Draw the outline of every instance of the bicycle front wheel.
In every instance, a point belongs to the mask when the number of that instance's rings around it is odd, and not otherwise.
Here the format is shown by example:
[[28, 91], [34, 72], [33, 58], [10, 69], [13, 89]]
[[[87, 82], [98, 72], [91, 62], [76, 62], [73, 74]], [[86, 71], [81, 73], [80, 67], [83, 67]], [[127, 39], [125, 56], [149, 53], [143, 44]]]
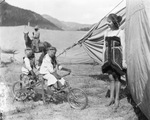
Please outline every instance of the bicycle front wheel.
[[70, 90], [67, 96], [68, 103], [71, 104], [69, 105], [75, 109], [79, 109], [82, 110], [83, 109], [87, 106], [88, 102], [88, 98], [85, 92], [81, 89], [77, 88], [74, 88]]
[[23, 88], [22, 84], [23, 85], [21, 81], [18, 81], [14, 83], [12, 87], [12, 91], [15, 99], [20, 100], [18, 101], [25, 100], [27, 97], [26, 90], [27, 89]]

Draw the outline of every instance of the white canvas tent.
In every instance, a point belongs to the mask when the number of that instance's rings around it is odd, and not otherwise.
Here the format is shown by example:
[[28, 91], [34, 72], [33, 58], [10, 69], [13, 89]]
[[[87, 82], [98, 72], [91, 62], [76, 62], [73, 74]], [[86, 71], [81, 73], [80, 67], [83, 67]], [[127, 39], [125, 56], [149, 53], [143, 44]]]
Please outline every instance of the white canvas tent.
[[[150, 119], [150, 13], [150, 4], [150, 0], [126, 0], [126, 7], [121, 8], [116, 14], [123, 16], [123, 20], [121, 24], [121, 29], [125, 30], [126, 42], [126, 51], [127, 69], [128, 85], [133, 98], [136, 103], [145, 115]], [[69, 49], [81, 43], [83, 47], [86, 52], [90, 57], [87, 57], [86, 60], [90, 59], [91, 58], [96, 62], [100, 64], [102, 64], [103, 55], [102, 51], [103, 47], [104, 35], [106, 29], [107, 29], [105, 17], [102, 20], [94, 26], [82, 39], [78, 41], [78, 43], [69, 48]], [[86, 56], [82, 57], [82, 53], [79, 60], [83, 62], [80, 58], [86, 58], [84, 57]], [[77, 51], [79, 52], [78, 55], [81, 51]], [[77, 61], [79, 62], [78, 59], [77, 57]]]
[[150, 119], [150, 13], [150, 0], [127, 0], [127, 2], [126, 9], [127, 7], [126, 14], [126, 23], [125, 27], [126, 37], [126, 56], [128, 68], [127, 75], [128, 73], [128, 85], [133, 98], [136, 103], [147, 117], [148, 118]]

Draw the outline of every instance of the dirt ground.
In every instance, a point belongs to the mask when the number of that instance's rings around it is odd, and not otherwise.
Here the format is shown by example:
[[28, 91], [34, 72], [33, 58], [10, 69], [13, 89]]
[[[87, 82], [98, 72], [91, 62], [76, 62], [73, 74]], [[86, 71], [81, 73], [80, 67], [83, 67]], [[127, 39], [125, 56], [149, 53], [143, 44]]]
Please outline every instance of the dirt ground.
[[47, 105], [43, 105], [42, 101], [38, 101], [36, 102], [32, 101], [22, 102], [14, 101], [13, 98], [11, 91], [13, 83], [19, 79], [21, 64], [9, 64], [5, 63], [5, 65], [0, 68], [0, 72], [1, 82], [3, 82], [7, 85], [9, 90], [8, 95], [8, 99], [7, 107], [12, 109], [4, 114], [4, 119], [7, 120], [138, 120], [138, 118], [134, 111], [133, 106], [128, 102], [126, 94], [127, 93], [126, 89], [125, 84], [122, 84], [122, 89], [120, 95], [120, 105], [117, 111], [118, 112], [113, 112], [112, 107], [113, 109], [113, 105], [109, 107], [104, 106], [107, 104], [109, 98], [106, 97], [107, 92], [108, 94], [108, 89], [109, 83], [107, 75], [102, 75], [101, 73], [100, 66], [98, 65], [83, 64], [69, 65], [63, 65], [66, 67], [71, 69], [72, 71], [71, 75], [70, 75], [64, 78], [68, 80], [69, 80], [70, 86], [75, 87], [83, 89], [87, 95], [89, 100], [88, 105], [84, 110], [76, 110], [70, 107], [68, 103], [66, 102], [56, 104], [52, 103], [51, 103]]

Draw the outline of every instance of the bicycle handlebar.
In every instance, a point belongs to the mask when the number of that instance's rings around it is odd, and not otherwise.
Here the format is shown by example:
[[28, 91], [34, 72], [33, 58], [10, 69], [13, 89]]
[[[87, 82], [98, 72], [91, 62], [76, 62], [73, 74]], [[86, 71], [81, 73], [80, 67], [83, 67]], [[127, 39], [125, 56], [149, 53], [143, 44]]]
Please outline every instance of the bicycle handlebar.
[[61, 76], [62, 77], [63, 77], [67, 76], [71, 74], [71, 71], [66, 74]]
[[[37, 74], [36, 80], [42, 79], [43, 81], [43, 76], [44, 75], [40, 74], [38, 76]], [[71, 70], [68, 70], [68, 73], [61, 76], [60, 77], [62, 78], [71, 74]]]

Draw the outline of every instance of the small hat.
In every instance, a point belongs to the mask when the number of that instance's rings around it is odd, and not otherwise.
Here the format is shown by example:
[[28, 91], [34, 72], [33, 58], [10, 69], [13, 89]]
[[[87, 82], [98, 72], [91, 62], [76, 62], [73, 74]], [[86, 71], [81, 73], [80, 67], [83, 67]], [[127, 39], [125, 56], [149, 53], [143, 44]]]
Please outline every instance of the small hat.
[[117, 15], [118, 14], [111, 13], [113, 14], [109, 14], [108, 18], [110, 18], [113, 22], [117, 22], [118, 24], [122, 21], [122, 17]]

